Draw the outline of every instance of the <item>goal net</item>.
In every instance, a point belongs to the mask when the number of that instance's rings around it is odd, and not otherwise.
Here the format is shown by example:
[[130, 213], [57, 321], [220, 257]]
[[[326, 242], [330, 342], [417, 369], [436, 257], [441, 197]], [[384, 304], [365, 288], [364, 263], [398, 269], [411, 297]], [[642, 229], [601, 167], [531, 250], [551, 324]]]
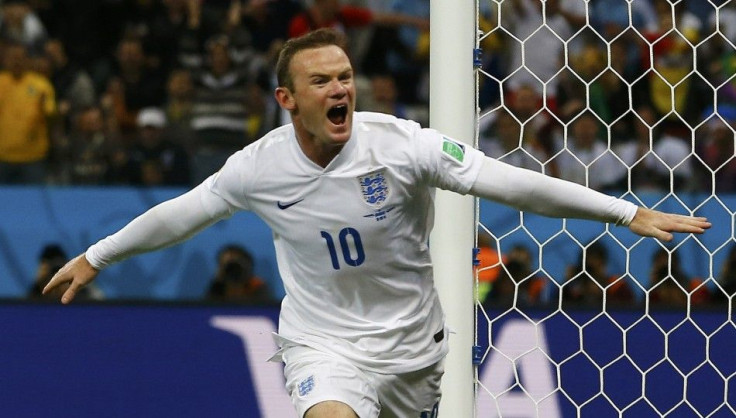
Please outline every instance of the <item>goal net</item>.
[[585, 221], [547, 219], [483, 201], [479, 202], [476, 268], [476, 417], [639, 417], [658, 416], [689, 417], [734, 416], [736, 412], [736, 331], [732, 296], [736, 290], [736, 246], [734, 236], [736, 161], [734, 150], [736, 107], [736, 1], [614, 0], [492, 0], [478, 3], [478, 34], [476, 56], [478, 114], [477, 145], [489, 155], [515, 165], [573, 181], [650, 208], [710, 218], [715, 227], [701, 236], [679, 234], [670, 244], [637, 237], [625, 228]]

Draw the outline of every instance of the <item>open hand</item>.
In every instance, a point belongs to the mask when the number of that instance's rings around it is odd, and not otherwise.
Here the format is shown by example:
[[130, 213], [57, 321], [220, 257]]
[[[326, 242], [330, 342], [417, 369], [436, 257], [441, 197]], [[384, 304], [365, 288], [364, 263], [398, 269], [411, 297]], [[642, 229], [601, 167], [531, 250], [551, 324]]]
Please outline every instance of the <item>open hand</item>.
[[667, 213], [641, 207], [639, 207], [635, 216], [629, 225], [629, 229], [636, 234], [643, 236], [653, 237], [665, 242], [670, 242], [673, 238], [672, 232], [694, 233], [701, 234], [712, 225], [703, 217], [696, 217]]
[[79, 290], [94, 280], [100, 271], [95, 269], [87, 260], [84, 254], [81, 254], [64, 265], [52, 278], [44, 288], [42, 293], [45, 295], [57, 288], [64, 289], [66, 286], [60, 301], [64, 304], [71, 302]]

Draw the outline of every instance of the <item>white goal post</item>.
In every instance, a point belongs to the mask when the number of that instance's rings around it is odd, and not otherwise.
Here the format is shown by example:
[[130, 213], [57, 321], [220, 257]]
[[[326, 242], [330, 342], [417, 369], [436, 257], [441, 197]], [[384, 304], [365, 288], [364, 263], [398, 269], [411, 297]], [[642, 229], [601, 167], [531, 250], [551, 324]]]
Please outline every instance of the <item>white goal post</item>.
[[[463, 196], [438, 190], [435, 202], [435, 223], [430, 243], [438, 292], [447, 316], [447, 323], [452, 332], [449, 336], [450, 352], [447, 358], [445, 375], [442, 382], [442, 400], [440, 404], [440, 416], [451, 417], [474, 417], [475, 394], [474, 389], [474, 368], [472, 362], [472, 350], [475, 330], [472, 261], [472, 252], [475, 234], [474, 199], [469, 196]], [[475, 81], [473, 63], [473, 53], [476, 35], [475, 0], [450, 1], [446, 0], [431, 0], [430, 39], [430, 126], [440, 131], [472, 146], [475, 138], [476, 116]]]

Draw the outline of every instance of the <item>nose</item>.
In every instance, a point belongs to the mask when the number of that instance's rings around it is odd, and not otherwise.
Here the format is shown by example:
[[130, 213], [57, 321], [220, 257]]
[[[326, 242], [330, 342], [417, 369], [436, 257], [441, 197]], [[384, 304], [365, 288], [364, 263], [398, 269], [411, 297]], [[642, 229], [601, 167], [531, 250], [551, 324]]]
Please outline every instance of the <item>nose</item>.
[[343, 97], [346, 93], [347, 95], [347, 87], [340, 80], [336, 79], [331, 82], [331, 83], [329, 92], [331, 97]]

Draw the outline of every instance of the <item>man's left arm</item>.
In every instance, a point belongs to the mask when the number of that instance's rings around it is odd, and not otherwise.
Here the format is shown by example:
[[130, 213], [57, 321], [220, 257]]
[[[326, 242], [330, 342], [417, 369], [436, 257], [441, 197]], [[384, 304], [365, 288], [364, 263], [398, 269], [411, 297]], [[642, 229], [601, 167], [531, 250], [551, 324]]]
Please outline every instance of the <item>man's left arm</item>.
[[672, 241], [674, 232], [702, 233], [712, 225], [705, 218], [666, 213], [638, 206], [630, 202], [607, 195], [581, 185], [510, 165], [485, 156], [479, 174], [469, 192], [476, 196], [512, 206], [518, 209], [550, 217], [588, 219], [628, 226], [631, 231], [639, 235], [654, 237], [663, 241]]

